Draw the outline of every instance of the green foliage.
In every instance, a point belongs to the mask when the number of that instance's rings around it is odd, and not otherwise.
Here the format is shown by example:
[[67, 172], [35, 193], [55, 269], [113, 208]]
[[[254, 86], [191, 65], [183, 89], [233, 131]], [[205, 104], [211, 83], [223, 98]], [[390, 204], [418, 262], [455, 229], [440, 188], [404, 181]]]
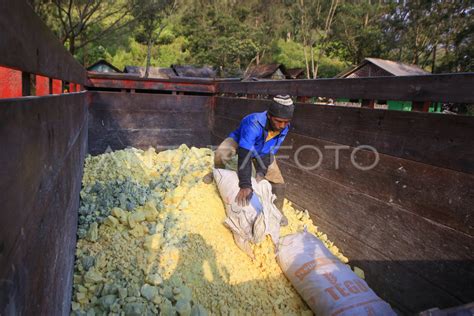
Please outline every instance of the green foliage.
[[318, 76], [320, 78], [332, 78], [343, 71], [348, 68], [348, 64], [342, 61], [337, 58], [331, 58], [325, 56], [321, 58], [319, 67]]
[[109, 59], [111, 63], [119, 69], [123, 69], [127, 65], [136, 65], [141, 66], [145, 65], [146, 57], [146, 46], [143, 45], [137, 42], [132, 38], [130, 38], [129, 43], [127, 48], [120, 48], [116, 51], [114, 55], [110, 55]]
[[190, 53], [188, 62], [200, 65], [213, 65], [220, 68], [225, 68], [231, 71], [236, 71], [246, 66], [258, 51], [258, 43], [250, 36], [251, 30], [247, 25], [240, 23], [239, 18], [228, 14], [219, 15], [215, 10], [209, 9], [203, 16], [196, 12], [191, 12], [183, 16], [182, 23], [182, 33], [188, 40], [187, 48]]
[[[275, 62], [283, 64], [287, 68], [305, 68], [305, 59], [302, 44], [292, 41], [287, 41], [280, 39], [274, 43], [272, 48], [273, 58]], [[323, 56], [320, 61], [318, 77], [325, 78], [329, 78], [333, 77], [347, 68], [348, 64], [335, 57], [329, 57]], [[316, 50], [314, 54], [318, 55], [318, 50]], [[332, 49], [336, 51], [336, 48]]]
[[340, 49], [337, 53], [339, 57], [353, 64], [357, 64], [367, 57], [382, 57], [385, 50], [384, 43], [384, 34], [382, 31], [383, 24], [382, 23], [384, 14], [391, 8], [387, 5], [377, 4], [371, 4], [365, 1], [348, 1], [341, 5], [337, 14], [332, 39], [338, 45]]
[[155, 62], [156, 66], [164, 67], [168, 67], [173, 64], [184, 64], [190, 57], [189, 51], [185, 49], [187, 42], [186, 38], [182, 36], [178, 36], [180, 37], [173, 38], [173, 40], [167, 44], [158, 46], [157, 58]]
[[282, 39], [278, 39], [274, 44], [272, 48], [272, 52], [273, 60], [278, 63], [285, 65], [285, 67], [290, 68], [305, 68], [305, 59], [302, 44], [292, 41], [286, 41]]

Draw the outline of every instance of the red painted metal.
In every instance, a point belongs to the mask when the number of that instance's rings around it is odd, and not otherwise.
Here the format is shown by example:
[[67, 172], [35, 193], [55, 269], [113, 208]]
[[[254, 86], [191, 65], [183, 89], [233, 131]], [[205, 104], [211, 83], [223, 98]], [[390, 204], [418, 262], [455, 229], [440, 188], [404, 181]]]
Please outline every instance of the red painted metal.
[[69, 91], [70, 93], [75, 92], [76, 92], [76, 85], [73, 83], [69, 83]]
[[53, 94], [61, 94], [62, 92], [62, 81], [57, 79], [53, 79], [53, 90], [52, 88]]
[[14, 98], [22, 96], [22, 72], [17, 70], [0, 66], [0, 98]]
[[44, 76], [36, 75], [36, 95], [39, 96], [49, 95], [49, 78]]

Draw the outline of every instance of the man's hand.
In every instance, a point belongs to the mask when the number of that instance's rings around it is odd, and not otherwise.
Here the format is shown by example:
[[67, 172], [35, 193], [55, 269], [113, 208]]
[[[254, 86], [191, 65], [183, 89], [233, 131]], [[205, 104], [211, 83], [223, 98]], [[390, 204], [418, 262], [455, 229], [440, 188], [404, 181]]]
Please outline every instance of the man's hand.
[[235, 200], [239, 206], [245, 206], [249, 205], [249, 202], [252, 196], [253, 192], [254, 191], [250, 188], [241, 188], [236, 197]]

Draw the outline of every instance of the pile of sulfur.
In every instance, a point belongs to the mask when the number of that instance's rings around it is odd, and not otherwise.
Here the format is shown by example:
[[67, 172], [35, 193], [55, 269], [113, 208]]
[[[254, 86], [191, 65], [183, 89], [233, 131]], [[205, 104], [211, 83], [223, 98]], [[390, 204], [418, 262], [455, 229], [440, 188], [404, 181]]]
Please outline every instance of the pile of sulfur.
[[[312, 313], [285, 277], [277, 263], [273, 243], [269, 238], [260, 244], [252, 246], [257, 259], [252, 260], [234, 244], [232, 233], [223, 225], [225, 209], [215, 184], [205, 184], [201, 179], [211, 171], [213, 158], [211, 150], [204, 148], [190, 148], [182, 144], [178, 149], [157, 153], [152, 149], [144, 151], [131, 148], [86, 158], [79, 214], [78, 238], [74, 276], [72, 315], [150, 315], [159, 313], [163, 315], [251, 314], [308, 315]], [[308, 213], [295, 210], [289, 202], [285, 202], [284, 211], [290, 224], [280, 230], [282, 236], [306, 229], [317, 236], [343, 263], [348, 261], [333, 243], [313, 225]]]

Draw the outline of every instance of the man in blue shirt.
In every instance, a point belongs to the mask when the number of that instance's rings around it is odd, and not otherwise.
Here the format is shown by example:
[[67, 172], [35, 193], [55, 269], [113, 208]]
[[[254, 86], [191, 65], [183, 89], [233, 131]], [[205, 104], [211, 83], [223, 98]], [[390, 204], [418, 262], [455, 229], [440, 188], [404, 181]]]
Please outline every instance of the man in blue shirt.
[[[236, 202], [240, 205], [248, 205], [253, 193], [251, 181], [252, 169], [253, 163], [256, 171], [256, 180], [260, 181], [264, 178], [268, 180], [272, 185], [272, 189], [277, 198], [274, 203], [281, 211], [285, 193], [285, 183], [274, 156], [284, 140], [289, 130], [289, 124], [294, 112], [294, 105], [289, 95], [279, 95], [274, 98], [267, 111], [247, 115], [241, 122], [238, 128], [231, 133], [219, 146], [215, 153], [215, 167], [222, 168], [236, 153], [238, 156], [238, 173], [240, 190], [236, 198]], [[282, 221], [282, 225], [287, 224], [287, 219], [284, 217]]]

